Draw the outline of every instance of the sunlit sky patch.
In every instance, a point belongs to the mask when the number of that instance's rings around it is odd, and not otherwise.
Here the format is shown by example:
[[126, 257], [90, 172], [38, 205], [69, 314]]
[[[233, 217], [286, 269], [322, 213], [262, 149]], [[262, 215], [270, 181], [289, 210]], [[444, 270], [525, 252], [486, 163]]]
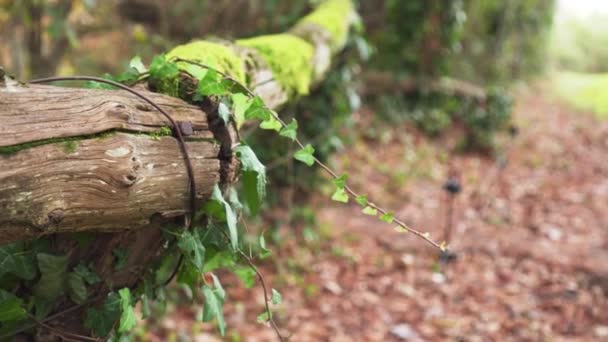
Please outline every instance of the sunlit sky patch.
[[558, 16], [567, 16], [571, 15], [584, 16], [589, 16], [599, 14], [608, 14], [608, 0], [558, 0]]

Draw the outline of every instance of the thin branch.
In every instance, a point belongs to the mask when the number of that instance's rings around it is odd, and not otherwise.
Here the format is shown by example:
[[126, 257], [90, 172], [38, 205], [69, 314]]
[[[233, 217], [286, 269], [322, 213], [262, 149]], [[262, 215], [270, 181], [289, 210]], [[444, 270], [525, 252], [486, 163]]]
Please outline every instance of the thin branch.
[[[270, 301], [271, 301], [266, 284], [265, 279], [262, 274], [253, 262], [252, 258], [245, 253], [238, 247], [234, 250], [239, 253], [239, 255], [245, 259], [248, 265], [256, 274], [262, 286], [265, 305], [265, 310], [267, 314], [269, 321], [278, 338], [282, 342], [289, 340], [282, 335], [279, 328], [277, 324], [274, 320], [270, 306]], [[225, 230], [220, 230], [220, 231], [229, 243], [230, 238]], [[241, 222], [245, 223], [243, 220]]]
[[190, 60], [186, 59], [183, 59], [179, 57], [174, 57], [169, 60], [173, 60], [175, 62], [183, 62], [198, 66], [205, 69], [212, 70], [217, 73], [225, 79], [230, 81], [236, 84], [242, 88], [251, 97], [256, 97], [256, 95], [244, 84], [227, 73], [219, 70], [209, 65]]
[[[62, 316], [78, 309], [93, 302], [102, 296], [97, 296], [86, 301], [80, 304], [77, 304], [59, 312], [49, 316], [40, 321], [41, 323], [45, 323], [53, 320]], [[0, 336], [0, 340], [13, 337], [18, 334], [36, 326], [38, 324], [34, 323], [22, 327], [10, 333]]]
[[267, 79], [251, 85], [251, 89], [252, 88], [254, 89], [258, 87], [274, 81], [275, 81], [275, 78], [272, 77], [272, 78]]
[[49, 330], [50, 331], [65, 339], [70, 338], [74, 339], [77, 341], [92, 341], [96, 342], [100, 340], [99, 339], [86, 336], [78, 334], [67, 332], [60, 329], [52, 326], [42, 321], [39, 321], [34, 315], [27, 313], [28, 318], [38, 325]]
[[268, 317], [269, 322], [275, 331], [277, 336], [281, 342], [288, 341], [281, 333], [278, 326], [275, 321], [272, 315], [272, 312], [270, 308], [270, 303], [271, 299], [269, 298], [268, 291], [264, 278], [262, 274], [254, 264], [251, 258], [244, 253], [241, 249], [237, 249], [237, 252], [245, 259], [249, 266], [256, 274], [262, 286], [264, 294], [265, 309]]
[[183, 253], [180, 253], [180, 255], [178, 261], [171, 274], [163, 284], [162, 286], [164, 287], [170, 284], [177, 274], [183, 262], [184, 257]]
[[[429, 233], [423, 233], [420, 231], [412, 228], [403, 221], [394, 217], [393, 222], [397, 223], [400, 227], [424, 240], [426, 242], [432, 246], [443, 251], [447, 249], [444, 243], [440, 244], [430, 238]], [[178, 62], [186, 62], [207, 69], [215, 71], [226, 79], [233, 81], [243, 89], [250, 97], [254, 98], [257, 96], [245, 85], [231, 76], [208, 65], [194, 61], [188, 60], [177, 57], [172, 59]], [[340, 178], [339, 177], [336, 172], [322, 162], [317, 158], [313, 156], [315, 163], [319, 166], [334, 179]], [[389, 212], [372, 202], [368, 202], [367, 205], [376, 210], [382, 214], [386, 214]], [[284, 129], [287, 125], [274, 111], [270, 110], [270, 112], [274, 119], [278, 121]], [[344, 189], [351, 197], [357, 197], [360, 195], [347, 185], [346, 185]], [[301, 148], [305, 147], [303, 143], [296, 137], [294, 141]]]
[[[428, 233], [422, 233], [422, 232], [412, 228], [405, 223], [401, 220], [397, 218], [393, 218], [393, 221], [403, 228], [410, 232], [419, 237], [434, 247], [439, 249], [443, 251], [447, 248], [442, 244], [436, 242], [430, 238]], [[333, 178], [338, 179], [339, 177], [336, 172], [322, 162], [317, 158], [313, 156], [315, 163], [321, 167], [325, 171]], [[379, 212], [383, 214], [387, 214], [389, 212], [372, 202], [368, 202], [367, 205], [375, 209]], [[346, 184], [344, 188], [347, 193], [356, 198], [360, 195], [347, 185]], [[287, 125], [274, 111], [270, 111], [275, 119], [280, 122], [283, 127], [287, 127]], [[294, 141], [301, 148], [305, 147], [303, 143], [296, 137]]]

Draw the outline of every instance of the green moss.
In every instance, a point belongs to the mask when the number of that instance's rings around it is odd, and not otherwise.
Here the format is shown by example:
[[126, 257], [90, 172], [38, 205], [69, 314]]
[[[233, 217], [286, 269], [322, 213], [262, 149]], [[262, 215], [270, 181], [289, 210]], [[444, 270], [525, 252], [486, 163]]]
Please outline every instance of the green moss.
[[353, 15], [354, 8], [351, 0], [329, 0], [324, 2], [314, 11], [300, 20], [298, 25], [309, 23], [315, 24], [320, 26], [327, 30], [331, 36], [331, 47], [334, 52], [339, 50], [343, 47], [347, 40], [350, 23], [350, 19], [349, 17]]
[[[244, 61], [239, 57], [228, 47], [221, 44], [204, 41], [195, 41], [187, 44], [179, 45], [166, 54], [167, 59], [178, 57], [183, 59], [196, 61], [200, 63], [205, 64], [217, 70], [221, 71], [230, 75], [239, 81], [244, 83], [245, 79]], [[181, 63], [177, 63], [180, 68], [187, 70], [193, 66], [187, 63]]]
[[167, 136], [171, 136], [172, 134], [172, 132], [171, 128], [164, 126], [165, 127], [161, 127], [159, 130], [148, 134], [149, 135], [154, 139], [156, 140], [160, 140], [161, 137]]
[[308, 95], [312, 79], [313, 69], [312, 61], [314, 49], [311, 44], [300, 38], [290, 34], [276, 34], [256, 37], [248, 39], [238, 40], [236, 44], [242, 46], [252, 48], [258, 51], [264, 60], [272, 70], [274, 78], [284, 87], [290, 97], [297, 95]]
[[30, 142], [19, 144], [7, 146], [0, 146], [0, 155], [10, 156], [20, 151], [36, 147], [43, 145], [52, 144], [63, 144], [62, 149], [67, 153], [72, 153], [75, 149], [75, 145], [73, 151], [71, 144], [68, 148], [67, 144], [80, 139], [79, 137], [69, 137], [65, 138], [52, 138], [44, 139], [37, 141]]
[[[10, 156], [24, 150], [44, 145], [53, 144], [57, 144], [58, 147], [61, 147], [64, 152], [68, 154], [75, 152], [78, 146], [78, 141], [90, 139], [105, 139], [119, 132], [130, 133], [135, 133], [135, 132], [117, 129], [113, 129], [107, 131], [91, 134], [69, 137], [61, 137], [51, 138], [19, 144], [7, 146], [0, 146], [0, 156]], [[171, 130], [167, 127], [161, 127], [159, 131], [150, 133], [148, 132], [136, 132], [136, 133], [154, 137], [158, 137], [162, 136], [171, 135]], [[167, 129], [169, 132], [167, 135]]]
[[76, 151], [78, 144], [76, 141], [70, 140], [71, 141], [67, 141], [63, 142], [63, 148], [65, 153], [70, 154]]
[[[101, 132], [93, 135], [93, 138], [102, 139], [100, 140], [106, 139], [113, 136], [118, 132], [121, 130], [108, 130], [110, 131]], [[79, 139], [77, 140], [81, 140], [83, 139]]]

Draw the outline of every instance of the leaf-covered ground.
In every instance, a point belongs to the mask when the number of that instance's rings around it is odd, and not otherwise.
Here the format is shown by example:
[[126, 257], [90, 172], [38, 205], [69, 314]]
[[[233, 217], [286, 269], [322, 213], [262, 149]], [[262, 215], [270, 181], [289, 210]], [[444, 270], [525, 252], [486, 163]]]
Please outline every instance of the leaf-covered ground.
[[[372, 199], [396, 211], [397, 216], [440, 240], [446, 219], [447, 198], [441, 187], [449, 170], [460, 176], [464, 188], [454, 202], [452, 249], [457, 252], [457, 260], [445, 265], [439, 265], [437, 252], [409, 234], [395, 232], [391, 226], [360, 214], [355, 204], [345, 206], [318, 196], [311, 205], [319, 216], [316, 227], [286, 227], [282, 230], [283, 242], [274, 248], [274, 262], [266, 262], [262, 268], [272, 286], [281, 290], [284, 299], [275, 314], [279, 324], [296, 341], [595, 341], [608, 340], [608, 122], [596, 121], [593, 116], [575, 112], [539, 96], [535, 88], [519, 92], [515, 116], [521, 132], [505, 150], [507, 164], [475, 155], [450, 155], [442, 146], [451, 145], [450, 137], [431, 142], [403, 126], [369, 131], [376, 138], [360, 141], [335, 159], [337, 168], [348, 172], [354, 188], [365, 189]], [[261, 288], [245, 289], [238, 281], [226, 279], [228, 296], [226, 316], [229, 341], [274, 341], [276, 337], [270, 328], [256, 323], [256, 317], [262, 310]], [[172, 340], [196, 341], [219, 340], [213, 327], [193, 322], [195, 310], [182, 307], [141, 334], [151, 341]], [[361, 127], [368, 127], [370, 113], [361, 113], [358, 117]]]

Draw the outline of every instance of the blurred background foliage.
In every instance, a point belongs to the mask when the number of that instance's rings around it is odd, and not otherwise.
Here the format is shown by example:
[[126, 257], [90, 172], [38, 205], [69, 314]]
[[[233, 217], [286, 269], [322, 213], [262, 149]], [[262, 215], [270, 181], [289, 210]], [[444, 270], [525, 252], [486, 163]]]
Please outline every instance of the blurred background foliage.
[[608, 13], [597, 12], [588, 16], [572, 15], [568, 15], [564, 13], [558, 13], [555, 18], [555, 24], [550, 39], [550, 54], [552, 57], [553, 68], [561, 70], [566, 70], [575, 72], [596, 73], [608, 72]]
[[547, 48], [552, 26], [556, 3], [552, 0], [521, 0], [507, 1], [485, 0], [466, 0], [465, 10], [467, 18], [459, 48], [453, 56], [454, 65], [454, 76], [472, 81], [479, 84], [507, 84], [515, 80], [524, 79], [529, 79], [542, 73], [545, 69], [547, 55]]
[[[138, 54], [144, 57], [161, 52], [176, 44], [203, 37], [230, 39], [284, 30], [309, 11], [316, 1], [306, 0], [281, 1], [277, 0], [187, 0], [175, 2], [150, 0], [0, 0], [0, 14], [2, 53], [1, 63], [21, 77], [73, 72], [92, 73], [102, 68], [104, 72], [117, 72], [129, 57]], [[454, 76], [483, 85], [505, 82], [533, 75], [542, 70], [555, 4], [554, 0], [424, 0], [410, 1], [388, 0], [360, 0], [359, 5], [366, 31], [366, 37], [376, 51], [366, 68], [397, 72], [401, 75], [423, 77]], [[571, 24], [564, 39], [582, 34], [592, 34], [583, 27]], [[559, 62], [571, 63], [564, 53]], [[44, 65], [34, 64], [41, 58], [46, 59]], [[598, 34], [596, 42], [601, 43], [602, 39]], [[580, 46], [578, 51], [585, 51], [586, 47]]]
[[600, 118], [608, 118], [608, 12], [605, 7], [590, 10], [583, 12], [571, 11], [569, 7], [556, 12], [555, 23], [551, 36], [549, 49], [552, 75], [551, 80], [556, 96], [563, 100], [577, 109], [593, 113]]

